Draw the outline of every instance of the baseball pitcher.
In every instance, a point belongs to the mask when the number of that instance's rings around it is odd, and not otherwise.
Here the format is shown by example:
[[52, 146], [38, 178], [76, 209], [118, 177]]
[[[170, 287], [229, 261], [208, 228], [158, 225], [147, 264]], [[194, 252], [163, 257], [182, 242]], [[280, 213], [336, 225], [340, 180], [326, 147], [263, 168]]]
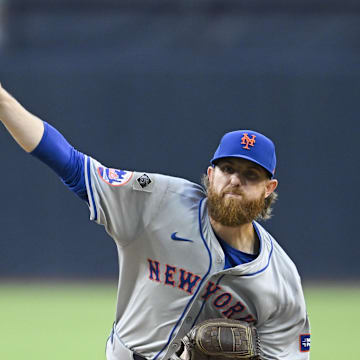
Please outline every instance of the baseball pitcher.
[[225, 134], [210, 161], [202, 186], [183, 179], [157, 174], [108, 167], [73, 148], [55, 128], [28, 112], [0, 86], [0, 120], [22, 148], [45, 163], [57, 173], [66, 186], [89, 206], [91, 220], [103, 226], [116, 243], [119, 260], [119, 287], [115, 320], [106, 345], [107, 360], [230, 359], [309, 360], [310, 342], [310, 330], [300, 278], [294, 263], [271, 235], [256, 221], [269, 218], [278, 182], [274, 177], [276, 165], [275, 147], [272, 141], [260, 133], [250, 130], [239, 130]]

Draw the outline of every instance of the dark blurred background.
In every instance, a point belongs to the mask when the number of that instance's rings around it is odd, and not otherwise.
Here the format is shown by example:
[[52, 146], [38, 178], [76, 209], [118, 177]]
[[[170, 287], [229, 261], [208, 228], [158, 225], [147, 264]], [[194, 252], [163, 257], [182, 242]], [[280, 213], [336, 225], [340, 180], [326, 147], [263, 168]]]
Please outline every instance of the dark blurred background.
[[[275, 217], [265, 225], [294, 260], [304, 280], [325, 280], [358, 281], [360, 277], [360, 245], [358, 237], [359, 167], [360, 21], [360, 2], [347, 0], [291, 1], [259, 0], [174, 0], [170, 1], [130, 0], [0, 0], [0, 83], [28, 109], [59, 129], [75, 147], [111, 167], [161, 173], [179, 176], [198, 182], [223, 134], [230, 130], [249, 128], [262, 132], [275, 141], [278, 159], [279, 200], [275, 207]], [[0, 131], [1, 191], [0, 276], [4, 278], [115, 278], [117, 274], [117, 256], [115, 246], [102, 227], [90, 223], [87, 206], [65, 188], [53, 173], [37, 160], [24, 153], [2, 127]]]

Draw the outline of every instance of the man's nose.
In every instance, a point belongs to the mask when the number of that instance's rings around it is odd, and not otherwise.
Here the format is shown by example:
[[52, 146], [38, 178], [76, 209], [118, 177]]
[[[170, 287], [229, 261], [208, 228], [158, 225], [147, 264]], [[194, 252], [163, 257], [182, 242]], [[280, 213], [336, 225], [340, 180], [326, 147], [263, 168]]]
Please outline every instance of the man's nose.
[[243, 185], [244, 181], [243, 176], [242, 178], [241, 174], [237, 173], [233, 173], [231, 176], [231, 182], [232, 186], [239, 186]]

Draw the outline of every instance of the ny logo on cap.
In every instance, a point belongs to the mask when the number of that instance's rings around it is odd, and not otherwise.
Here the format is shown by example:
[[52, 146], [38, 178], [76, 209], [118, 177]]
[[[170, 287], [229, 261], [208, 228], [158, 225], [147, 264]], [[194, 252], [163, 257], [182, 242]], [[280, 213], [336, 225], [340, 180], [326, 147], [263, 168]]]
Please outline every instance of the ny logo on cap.
[[255, 140], [256, 136], [254, 135], [252, 135], [252, 139], [251, 137], [250, 139], [247, 133], [244, 133], [242, 138], [241, 139], [241, 144], [246, 145], [242, 148], [250, 150], [249, 145], [253, 147], [255, 143]]

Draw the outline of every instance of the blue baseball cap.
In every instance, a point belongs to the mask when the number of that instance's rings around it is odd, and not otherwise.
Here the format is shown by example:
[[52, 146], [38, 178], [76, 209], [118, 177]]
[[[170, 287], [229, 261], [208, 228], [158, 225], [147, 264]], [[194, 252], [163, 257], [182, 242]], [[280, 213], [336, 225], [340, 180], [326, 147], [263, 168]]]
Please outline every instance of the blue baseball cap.
[[260, 133], [250, 130], [239, 130], [227, 133], [223, 136], [217, 149], [211, 161], [211, 165], [215, 165], [218, 160], [229, 157], [238, 158], [243, 158], [253, 162], [261, 166], [273, 177], [275, 172], [276, 164], [275, 144], [268, 138]]

